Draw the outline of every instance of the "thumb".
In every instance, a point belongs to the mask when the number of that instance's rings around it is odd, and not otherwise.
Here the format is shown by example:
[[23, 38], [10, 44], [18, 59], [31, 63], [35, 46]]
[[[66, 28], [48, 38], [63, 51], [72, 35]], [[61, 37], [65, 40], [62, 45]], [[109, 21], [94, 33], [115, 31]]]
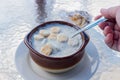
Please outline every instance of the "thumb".
[[113, 7], [106, 9], [101, 9], [100, 11], [103, 16], [109, 19], [113, 18], [117, 18], [116, 17], [117, 12], [120, 7], [120, 6], [115, 6], [117, 7]]

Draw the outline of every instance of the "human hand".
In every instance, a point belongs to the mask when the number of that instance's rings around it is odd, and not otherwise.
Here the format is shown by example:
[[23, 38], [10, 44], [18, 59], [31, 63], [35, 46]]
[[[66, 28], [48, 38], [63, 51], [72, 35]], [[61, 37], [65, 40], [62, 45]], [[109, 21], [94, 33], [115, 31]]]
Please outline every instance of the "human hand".
[[101, 14], [101, 15], [96, 16], [95, 19], [96, 20], [103, 16], [108, 19], [106, 22], [103, 22], [99, 24], [99, 27], [102, 29], [105, 36], [105, 42], [108, 46], [109, 47], [117, 51], [120, 51], [120, 6], [115, 6], [117, 7], [113, 7], [106, 9], [102, 9], [100, 10]]

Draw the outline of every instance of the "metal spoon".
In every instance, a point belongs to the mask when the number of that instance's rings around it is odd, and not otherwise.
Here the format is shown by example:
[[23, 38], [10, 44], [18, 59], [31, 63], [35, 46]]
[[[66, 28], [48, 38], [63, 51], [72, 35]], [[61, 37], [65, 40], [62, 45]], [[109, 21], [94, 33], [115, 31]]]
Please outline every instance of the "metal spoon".
[[76, 32], [71, 36], [72, 38], [79, 34], [80, 33], [89, 29], [96, 26], [97, 25], [102, 22], [106, 21], [107, 19], [105, 17], [101, 17], [101, 18], [93, 22], [82, 28]]

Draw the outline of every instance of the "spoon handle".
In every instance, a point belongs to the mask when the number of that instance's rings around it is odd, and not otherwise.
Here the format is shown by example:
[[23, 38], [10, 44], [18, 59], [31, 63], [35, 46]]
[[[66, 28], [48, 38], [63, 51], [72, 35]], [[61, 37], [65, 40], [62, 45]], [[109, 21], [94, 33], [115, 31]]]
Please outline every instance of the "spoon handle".
[[85, 31], [97, 25], [102, 22], [103, 22], [107, 20], [105, 17], [101, 17], [101, 18], [93, 22], [82, 28], [72, 35], [72, 37], [76, 36], [78, 34], [83, 31]]

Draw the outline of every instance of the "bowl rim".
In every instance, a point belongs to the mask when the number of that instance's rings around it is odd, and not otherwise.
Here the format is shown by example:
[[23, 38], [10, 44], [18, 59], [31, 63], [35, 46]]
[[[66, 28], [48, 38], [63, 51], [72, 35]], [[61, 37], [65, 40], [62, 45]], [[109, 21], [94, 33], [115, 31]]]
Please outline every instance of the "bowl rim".
[[39, 30], [40, 27], [44, 27], [44, 25], [46, 25], [56, 23], [64, 25], [67, 25], [76, 29], [80, 29], [80, 28], [73, 24], [65, 21], [60, 21], [56, 20], [58, 21], [48, 21], [41, 24], [32, 29], [26, 36], [24, 39], [24, 42], [25, 44], [29, 49], [31, 51], [37, 56], [44, 58], [50, 59], [54, 59], [58, 60], [70, 58], [74, 56], [83, 50], [84, 50], [85, 47], [89, 41], [89, 37], [85, 32], [81, 32], [80, 34], [82, 39], [82, 43], [79, 49], [75, 52], [67, 56], [60, 57], [56, 57], [48, 56], [42, 54], [34, 49], [31, 45], [29, 40], [33, 34], [34, 33], [38, 30]]

